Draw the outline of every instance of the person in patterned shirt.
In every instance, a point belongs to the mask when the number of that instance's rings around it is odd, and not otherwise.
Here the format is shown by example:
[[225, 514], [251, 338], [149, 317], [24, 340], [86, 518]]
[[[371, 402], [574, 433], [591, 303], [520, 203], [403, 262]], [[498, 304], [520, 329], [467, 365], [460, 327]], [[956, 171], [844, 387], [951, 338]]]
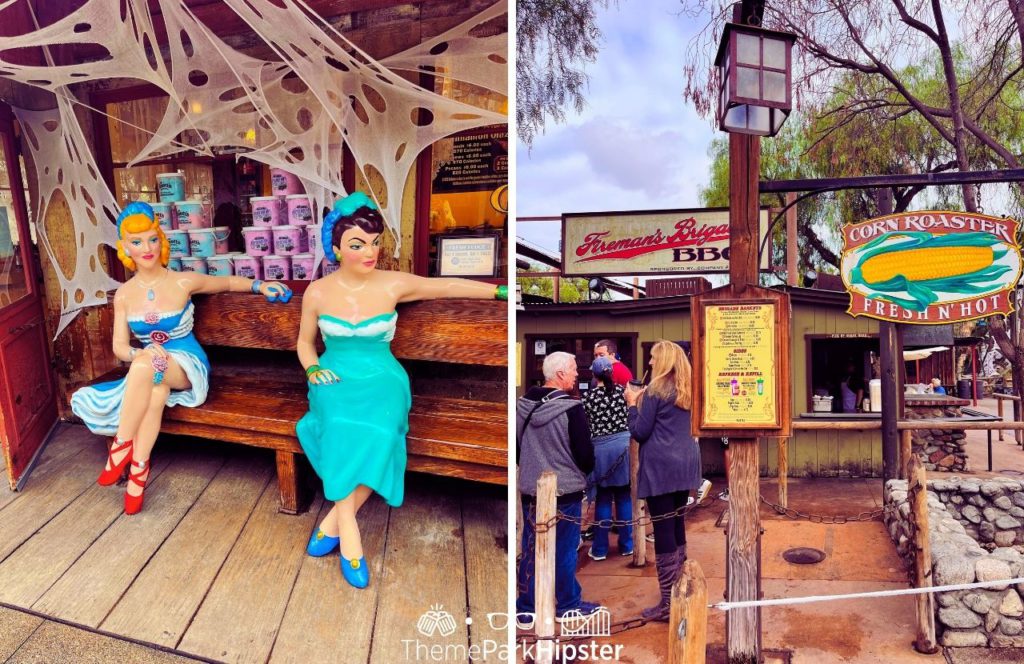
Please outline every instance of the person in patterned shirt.
[[[601, 356], [594, 359], [591, 370], [599, 385], [584, 394], [583, 403], [589, 422], [595, 455], [595, 465], [590, 484], [596, 484], [595, 518], [598, 522], [595, 531], [593, 543], [587, 555], [594, 560], [605, 560], [609, 549], [609, 535], [613, 501], [617, 519], [627, 521], [632, 520], [632, 507], [630, 491], [629, 446], [630, 435], [628, 430], [627, 411], [623, 387], [613, 382], [613, 364], [610, 358]], [[633, 555], [632, 526], [618, 526], [618, 550], [621, 556]]]

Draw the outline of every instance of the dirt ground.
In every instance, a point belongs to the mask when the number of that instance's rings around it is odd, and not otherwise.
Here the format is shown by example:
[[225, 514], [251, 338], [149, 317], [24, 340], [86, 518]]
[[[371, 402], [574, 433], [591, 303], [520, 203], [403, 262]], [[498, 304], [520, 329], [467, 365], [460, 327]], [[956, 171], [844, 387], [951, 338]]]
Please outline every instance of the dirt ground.
[[[785, 607], [767, 607], [762, 610], [764, 661], [796, 664], [949, 662], [953, 664], [1024, 662], [1024, 654], [1011, 649], [950, 649], [928, 657], [915, 652], [911, 644], [915, 634], [914, 598], [906, 597], [832, 601]], [[842, 594], [908, 587], [907, 574], [880, 520], [833, 525], [789, 520], [762, 506], [762, 591], [765, 598]], [[608, 606], [613, 623], [634, 617], [658, 599], [653, 544], [647, 543], [650, 564], [642, 569], [631, 568], [631, 559], [613, 555], [597, 563], [586, 556], [589, 542], [580, 549], [579, 577], [585, 599]], [[790, 479], [789, 486], [790, 506], [805, 512], [824, 514], [854, 514], [882, 506], [882, 482], [880, 478], [856, 479]], [[708, 582], [710, 604], [724, 599], [726, 539], [721, 520], [728, 503], [710, 499], [687, 519], [688, 556], [700, 563]], [[1024, 452], [1009, 433], [1001, 443], [993, 433], [993, 472], [986, 472], [986, 432], [968, 432], [969, 476], [1024, 476]], [[623, 645], [619, 661], [638, 664], [666, 662], [668, 641], [667, 624], [651, 624], [612, 636], [607, 642]], [[726, 618], [723, 611], [710, 609], [708, 630], [709, 662], [725, 662]], [[826, 560], [813, 566], [787, 563], [781, 555], [787, 548], [804, 546], [823, 550]], [[771, 500], [777, 495], [776, 480], [762, 478], [761, 493]], [[725, 487], [725, 478], [713, 477], [712, 497]], [[995, 413], [995, 401], [983, 399], [977, 408]]]

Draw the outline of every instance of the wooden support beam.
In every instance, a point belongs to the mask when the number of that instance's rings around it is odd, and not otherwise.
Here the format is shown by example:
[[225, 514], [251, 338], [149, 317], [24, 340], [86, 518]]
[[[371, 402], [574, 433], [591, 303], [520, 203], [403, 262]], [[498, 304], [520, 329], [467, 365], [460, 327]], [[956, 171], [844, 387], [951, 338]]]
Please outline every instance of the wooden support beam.
[[778, 462], [778, 503], [783, 507], [788, 507], [788, 438], [784, 437], [777, 438]]
[[909, 480], [909, 461], [913, 453], [912, 448], [912, 430], [906, 429], [902, 429], [900, 437], [901, 444], [900, 447], [900, 478]]
[[681, 573], [672, 589], [668, 637], [669, 664], [706, 664], [707, 619], [707, 583], [700, 565], [694, 560], [687, 560], [683, 565]]
[[796, 192], [787, 192], [785, 201], [788, 206], [785, 214], [786, 224], [786, 237], [787, 285], [796, 287], [800, 285], [800, 276], [798, 272], [797, 214], [797, 207], [794, 203], [796, 200]]
[[[545, 471], [538, 481], [536, 503], [536, 521], [537, 525], [535, 556], [535, 631], [539, 644], [546, 639], [552, 645], [555, 631], [555, 575], [556, 553], [556, 526], [546, 527], [540, 524], [552, 523], [557, 514], [557, 475], [552, 471]], [[545, 647], [538, 647], [535, 660], [537, 664], [552, 664], [553, 648]]]
[[636, 525], [633, 532], [634, 542], [633, 567], [646, 567], [646, 556], [647, 544], [646, 540], [647, 528], [645, 521], [641, 518], [646, 509], [646, 505], [641, 506], [641, 501], [638, 496], [639, 443], [631, 438], [629, 451], [630, 463], [630, 488], [634, 519]]
[[[729, 601], [746, 601], [759, 599], [760, 576], [760, 531], [758, 469], [759, 465], [757, 439], [740, 439], [734, 438], [730, 440], [730, 452], [728, 465], [730, 518], [727, 533], [727, 565], [726, 596]], [[726, 635], [729, 663], [760, 662], [761, 612], [759, 607], [729, 610], [726, 617]]]
[[[913, 531], [914, 571], [914, 588], [927, 588], [932, 586], [932, 566], [930, 552], [926, 475], [923, 465], [916, 455], [911, 455], [908, 465], [908, 497], [911, 509], [911, 520], [914, 525]], [[933, 654], [939, 651], [936, 642], [934, 596], [931, 592], [916, 595], [917, 635], [914, 646], [917, 651], [926, 654]]]

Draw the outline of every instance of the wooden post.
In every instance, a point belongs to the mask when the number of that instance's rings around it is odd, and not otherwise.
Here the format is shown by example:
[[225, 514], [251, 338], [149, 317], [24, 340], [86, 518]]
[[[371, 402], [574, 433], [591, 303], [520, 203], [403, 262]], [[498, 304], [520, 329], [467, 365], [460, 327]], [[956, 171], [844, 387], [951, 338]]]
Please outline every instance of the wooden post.
[[[908, 465], [908, 495], [911, 511], [911, 521], [914, 525], [913, 531], [914, 553], [914, 587], [919, 588], [932, 587], [932, 566], [930, 553], [926, 475], [923, 465], [916, 455], [911, 455]], [[937, 652], [935, 624], [934, 596], [930, 593], [916, 594], [917, 636], [914, 646], [917, 651], [926, 654], [933, 654]]]
[[[551, 664], [553, 656], [553, 639], [555, 632], [555, 575], [556, 553], [556, 528], [553, 524], [550, 528], [539, 527], [536, 534], [535, 565], [535, 632], [538, 639], [538, 646], [535, 660], [537, 664]], [[536, 524], [545, 524], [552, 521], [557, 515], [557, 475], [552, 471], [545, 471], [538, 481], [536, 503]], [[541, 646], [540, 641], [548, 640], [549, 646]]]
[[[1004, 400], [996, 396], [997, 406], [997, 414], [1001, 422], [1004, 418], [1004, 413], [1003, 406]], [[998, 434], [998, 440], [1003, 442], [1004, 438], [1004, 429], [999, 429]]]
[[778, 502], [783, 507], [788, 507], [788, 438], [784, 437], [778, 437]]
[[683, 565], [681, 573], [672, 589], [668, 637], [669, 664], [706, 664], [707, 617], [707, 583], [700, 565], [694, 560], [687, 560]]
[[645, 506], [641, 507], [641, 502], [638, 497], [638, 482], [637, 477], [639, 465], [639, 443], [631, 438], [629, 451], [630, 463], [630, 487], [634, 521], [637, 523], [633, 530], [634, 542], [633, 567], [642, 567], [646, 566], [646, 526], [642, 518], [645, 511]]
[[800, 282], [800, 276], [798, 272], [797, 214], [797, 206], [793, 204], [796, 199], [796, 192], [787, 192], [785, 200], [788, 206], [785, 214], [786, 224], [786, 237], [787, 285], [792, 286], [799, 286]]
[[900, 461], [900, 478], [909, 480], [909, 462], [913, 454], [912, 441], [912, 436], [913, 432], [909, 429], [901, 430]]

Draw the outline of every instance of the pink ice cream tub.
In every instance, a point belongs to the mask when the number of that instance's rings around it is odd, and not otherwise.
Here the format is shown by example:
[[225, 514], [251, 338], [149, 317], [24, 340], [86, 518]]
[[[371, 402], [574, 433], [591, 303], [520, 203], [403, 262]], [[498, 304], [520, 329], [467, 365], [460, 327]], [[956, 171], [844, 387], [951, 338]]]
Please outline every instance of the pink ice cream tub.
[[151, 206], [160, 227], [165, 231], [174, 230], [176, 221], [171, 203], [152, 203]]
[[307, 242], [308, 252], [315, 254], [317, 246], [320, 244], [321, 240], [322, 224], [312, 224], [305, 227]]
[[309, 253], [302, 253], [291, 256], [291, 271], [292, 279], [299, 280], [312, 280], [314, 275], [314, 261], [313, 254]]
[[245, 253], [250, 256], [262, 257], [273, 253], [274, 239], [272, 229], [268, 227], [251, 226], [242, 228], [242, 232], [244, 243]]
[[208, 271], [207, 273], [212, 276], [232, 276], [233, 272], [232, 263], [232, 256], [226, 254], [211, 256], [206, 259]]
[[287, 280], [291, 278], [291, 262], [289, 256], [269, 255], [262, 257], [263, 271], [264, 279], [278, 281], [283, 280]]
[[273, 194], [279, 196], [300, 194], [304, 193], [304, 189], [298, 177], [294, 174], [279, 168], [271, 168], [271, 190]]
[[322, 276], [326, 276], [338, 270], [340, 266], [338, 263], [334, 263], [324, 258], [321, 264], [321, 268]]
[[309, 196], [305, 194], [286, 195], [287, 217], [287, 223], [296, 226], [307, 226], [313, 223], [313, 208]]
[[233, 256], [234, 275], [254, 279], [262, 279], [263, 272], [261, 258], [257, 257], [243, 255]]
[[250, 200], [252, 210], [253, 222], [255, 226], [267, 227], [281, 225], [287, 222], [282, 218], [283, 214], [280, 197], [274, 196], [269, 196], [267, 197], [252, 197]]
[[182, 230], [190, 230], [195, 229], [210, 228], [211, 224], [211, 219], [205, 206], [200, 201], [182, 201], [174, 204], [177, 221], [177, 229]]
[[274, 253], [280, 256], [290, 256], [305, 252], [309, 249], [306, 240], [306, 234], [304, 229], [296, 226], [286, 225], [288, 226], [278, 226], [272, 228], [274, 247]]
[[215, 254], [220, 255], [229, 254], [229, 246], [230, 228], [226, 226], [213, 227], [213, 229]]
[[181, 258], [181, 272], [196, 272], [204, 274], [208, 273], [206, 261], [204, 258], [186, 256]]

